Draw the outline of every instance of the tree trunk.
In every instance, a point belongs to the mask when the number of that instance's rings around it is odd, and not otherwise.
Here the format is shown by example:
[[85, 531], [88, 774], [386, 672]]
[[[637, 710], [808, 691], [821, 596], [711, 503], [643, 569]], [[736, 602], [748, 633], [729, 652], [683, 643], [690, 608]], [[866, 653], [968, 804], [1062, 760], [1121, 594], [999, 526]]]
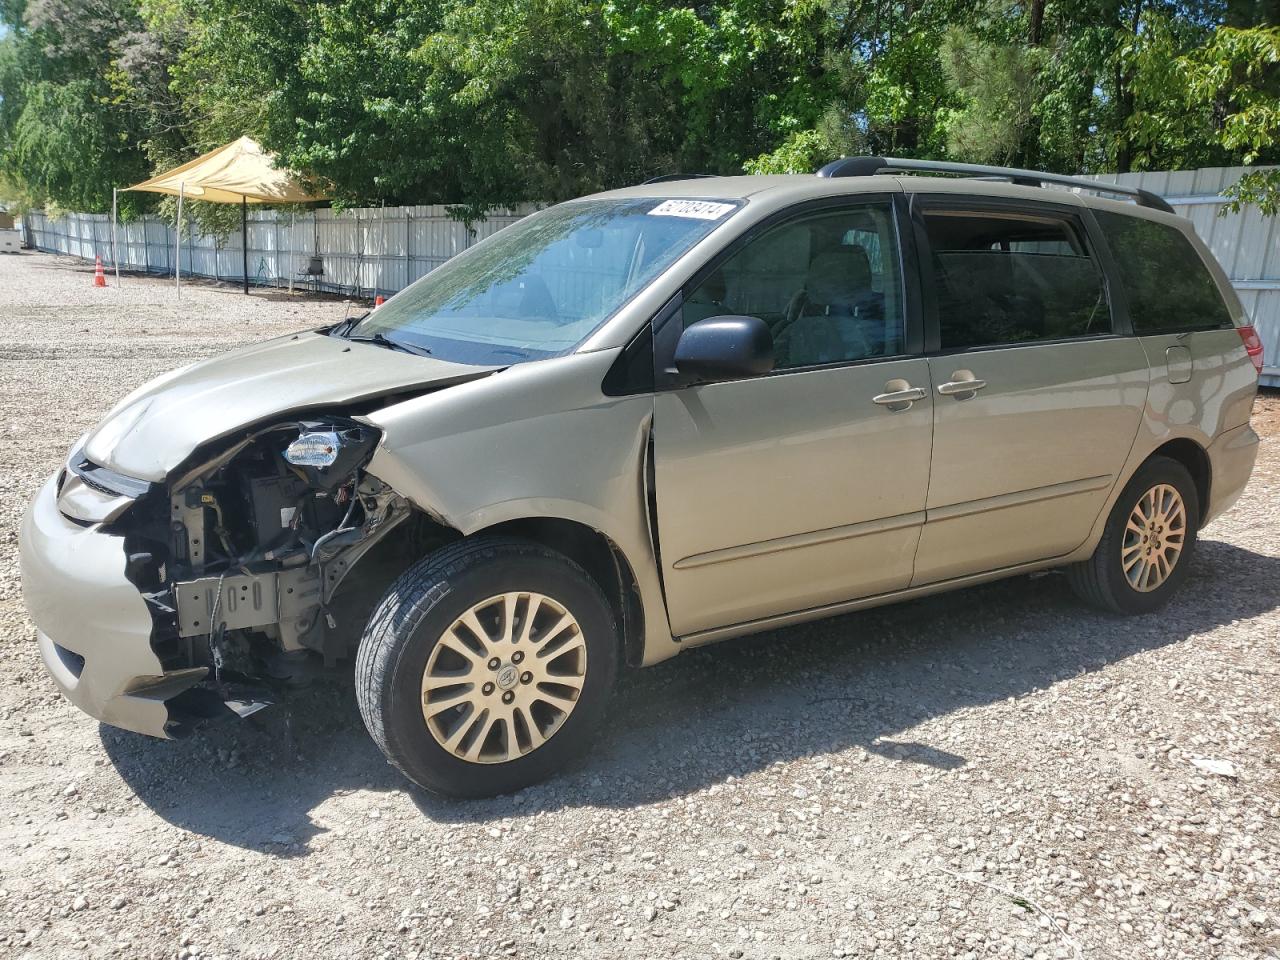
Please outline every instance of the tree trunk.
[[[1019, 161], [1023, 166], [1037, 170], [1042, 164], [1040, 146], [1041, 124], [1039, 117], [1033, 111], [1022, 133], [1019, 149]], [[1032, 0], [1029, 17], [1028, 44], [1033, 49], [1041, 46], [1042, 40], [1045, 6], [1044, 0]]]
[[[1131, 172], [1133, 160], [1133, 146], [1127, 128], [1127, 122], [1134, 112], [1134, 97], [1132, 91], [1132, 73], [1125, 70], [1117, 58], [1115, 98], [1116, 102], [1116, 172]], [[1134, 9], [1131, 22], [1128, 26], [1131, 35], [1137, 37], [1144, 4], [1139, 0]]]

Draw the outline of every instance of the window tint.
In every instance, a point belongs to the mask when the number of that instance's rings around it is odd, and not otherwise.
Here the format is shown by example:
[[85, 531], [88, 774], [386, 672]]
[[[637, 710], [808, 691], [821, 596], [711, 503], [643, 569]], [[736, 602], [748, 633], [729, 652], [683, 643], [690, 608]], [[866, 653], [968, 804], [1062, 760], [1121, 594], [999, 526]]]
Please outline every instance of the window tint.
[[1095, 216], [1107, 239], [1128, 299], [1130, 316], [1136, 333], [1143, 334], [1232, 326], [1230, 314], [1207, 267], [1188, 239], [1174, 227], [1122, 214], [1095, 211]]
[[891, 207], [887, 203], [862, 205], [804, 216], [766, 231], [729, 258], [684, 299], [683, 320], [685, 326], [714, 315], [733, 314], [756, 316], [764, 320], [774, 333], [776, 368], [792, 368], [902, 354], [904, 331], [896, 232]]
[[1062, 218], [998, 212], [927, 210], [924, 217], [932, 254], [941, 346], [948, 349], [1092, 336], [1111, 332], [1111, 317], [1102, 278], [1073, 221]]

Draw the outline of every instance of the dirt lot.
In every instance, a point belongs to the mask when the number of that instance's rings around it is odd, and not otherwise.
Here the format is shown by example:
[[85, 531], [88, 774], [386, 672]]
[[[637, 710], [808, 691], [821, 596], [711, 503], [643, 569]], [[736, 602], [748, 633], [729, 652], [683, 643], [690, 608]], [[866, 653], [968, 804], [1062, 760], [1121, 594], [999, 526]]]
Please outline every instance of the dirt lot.
[[[231, 345], [340, 317], [343, 305], [190, 286], [176, 305], [171, 285], [146, 279], [99, 291], [86, 268], [32, 254], [0, 257], [0, 490], [0, 955], [18, 957], [748, 957], [1280, 958], [1280, 499], [1280, 402], [1261, 400], [1262, 460], [1244, 501], [1208, 530], [1184, 595], [1161, 616], [1117, 621], [1077, 606], [1059, 576], [1023, 579], [693, 652], [627, 679], [595, 751], [572, 773], [513, 797], [474, 803], [446, 803], [406, 787], [364, 735], [349, 687], [329, 684], [247, 722], [225, 723], [183, 743], [153, 741], [100, 726], [62, 702], [42, 673], [19, 595], [15, 533], [25, 502], [78, 436], [127, 390], [164, 370]], [[1206, 775], [1191, 764], [1197, 757], [1231, 761], [1236, 777]]]

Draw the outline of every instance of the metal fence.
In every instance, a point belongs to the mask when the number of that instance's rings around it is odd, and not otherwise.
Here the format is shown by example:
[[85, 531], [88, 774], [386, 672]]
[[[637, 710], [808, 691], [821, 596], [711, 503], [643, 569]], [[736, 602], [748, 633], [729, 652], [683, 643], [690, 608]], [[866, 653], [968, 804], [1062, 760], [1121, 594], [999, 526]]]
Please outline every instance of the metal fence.
[[[397, 292], [466, 248], [537, 209], [532, 205], [496, 213], [469, 226], [449, 216], [444, 205], [406, 207], [323, 209], [297, 214], [267, 210], [250, 210], [247, 226], [248, 251], [247, 264], [250, 283], [269, 286], [307, 285], [318, 290], [365, 297]], [[117, 226], [115, 247], [121, 269], [172, 275], [177, 256], [184, 276], [241, 281], [244, 276], [240, 231], [220, 240], [184, 227], [179, 254], [173, 225], [151, 216]], [[109, 215], [71, 213], [54, 219], [33, 211], [24, 218], [30, 243], [38, 249], [91, 260], [100, 255], [108, 271], [114, 268]], [[319, 274], [307, 273], [317, 259]]]

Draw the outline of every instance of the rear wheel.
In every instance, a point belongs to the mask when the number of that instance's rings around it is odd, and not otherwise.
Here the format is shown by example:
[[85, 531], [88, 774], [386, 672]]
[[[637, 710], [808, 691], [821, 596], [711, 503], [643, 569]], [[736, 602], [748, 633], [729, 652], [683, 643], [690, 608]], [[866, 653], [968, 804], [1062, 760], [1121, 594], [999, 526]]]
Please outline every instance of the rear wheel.
[[616, 674], [618, 641], [610, 607], [595, 582], [571, 560], [536, 544], [512, 539], [480, 538], [456, 543], [417, 563], [394, 583], [370, 621], [356, 661], [357, 699], [367, 727], [389, 761], [415, 782], [432, 791], [458, 797], [485, 796], [519, 789], [549, 776], [584, 752], [608, 702]]
[[1183, 464], [1166, 457], [1155, 457], [1145, 463], [1127, 484], [1112, 509], [1103, 536], [1091, 558], [1067, 569], [1074, 591], [1089, 604], [1120, 614], [1138, 614], [1153, 611], [1166, 604], [1185, 578], [1194, 549], [1200, 514], [1199, 498], [1192, 477]]

